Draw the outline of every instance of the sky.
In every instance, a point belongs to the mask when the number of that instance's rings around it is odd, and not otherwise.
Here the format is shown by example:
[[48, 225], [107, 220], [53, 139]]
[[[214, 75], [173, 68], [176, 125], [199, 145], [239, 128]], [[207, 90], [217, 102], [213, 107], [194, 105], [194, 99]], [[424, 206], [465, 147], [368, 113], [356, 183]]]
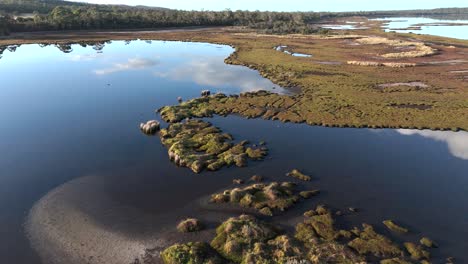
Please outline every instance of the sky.
[[87, 2], [101, 4], [114, 4], [137, 5], [155, 6], [175, 9], [194, 10], [223, 10], [228, 8], [232, 10], [291, 11], [357, 11], [384, 10], [428, 9], [446, 7], [468, 7], [468, 0], [392, 0], [388, 1], [370, 0], [275, 0], [71, 0], [77, 2]]

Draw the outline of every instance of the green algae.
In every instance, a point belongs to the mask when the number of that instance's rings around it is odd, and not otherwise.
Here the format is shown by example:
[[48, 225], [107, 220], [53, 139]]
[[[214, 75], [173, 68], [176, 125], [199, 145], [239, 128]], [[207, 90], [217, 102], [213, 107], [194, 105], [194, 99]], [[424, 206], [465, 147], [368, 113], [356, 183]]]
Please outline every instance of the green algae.
[[248, 146], [248, 141], [243, 141], [234, 145], [233, 138], [230, 134], [223, 133], [220, 129], [213, 126], [207, 122], [199, 120], [188, 120], [183, 123], [177, 123], [171, 124], [168, 128], [160, 130], [160, 137], [162, 142], [168, 149], [168, 154], [170, 159], [179, 166], [186, 167], [199, 174], [202, 170], [207, 169], [213, 171], [218, 170], [226, 166], [232, 166], [243, 167], [247, 166], [248, 160], [260, 160], [267, 155], [268, 151], [266, 147], [256, 148], [252, 146]]
[[192, 242], [185, 244], [176, 244], [164, 250], [161, 254], [162, 261], [166, 264], [221, 264], [226, 262], [216, 251], [211, 248], [209, 244], [201, 242]]
[[213, 194], [211, 198], [211, 202], [216, 203], [228, 203], [241, 206], [247, 208], [254, 208], [260, 213], [266, 215], [273, 215], [275, 211], [284, 211], [294, 205], [300, 198], [296, 195], [295, 184], [286, 182], [280, 183], [274, 182], [269, 184], [261, 184], [259, 183], [250, 185], [243, 188], [236, 188], [227, 190], [222, 193]]

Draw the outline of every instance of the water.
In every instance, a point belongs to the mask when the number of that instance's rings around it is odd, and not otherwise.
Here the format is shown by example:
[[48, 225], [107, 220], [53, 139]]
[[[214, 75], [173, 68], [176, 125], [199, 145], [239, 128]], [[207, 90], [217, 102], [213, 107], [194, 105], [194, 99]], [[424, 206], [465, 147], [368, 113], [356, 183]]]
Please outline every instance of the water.
[[[386, 20], [390, 21], [388, 25], [385, 26], [385, 32], [393, 31], [401, 33], [412, 33], [433, 35], [453, 38], [464, 39], [468, 39], [468, 20], [447, 20], [437, 19], [418, 17], [403, 17], [395, 18], [380, 18], [375, 20]], [[413, 27], [416, 26], [420, 26], [420, 29], [413, 28], [408, 29], [409, 27]]]
[[320, 26], [323, 28], [337, 30], [354, 30], [367, 29], [370, 27], [361, 26], [363, 25], [358, 24], [358, 22], [349, 22], [348, 20], [347, 24], [342, 24], [324, 25]]
[[312, 55], [308, 54], [292, 52], [288, 50], [288, 46], [279, 46], [275, 47], [275, 50], [284, 52], [285, 53], [292, 56], [299, 57], [303, 57], [307, 58], [308, 57], [312, 57]]
[[[0, 91], [0, 149], [1, 153], [0, 166], [0, 258], [7, 263], [30, 264], [40, 263], [39, 254], [49, 262], [47, 251], [66, 252], [55, 244], [57, 237], [45, 237], [38, 254], [30, 246], [22, 225], [35, 202], [54, 193], [59, 198], [57, 203], [93, 225], [94, 230], [105, 230], [110, 237], [139, 239], [157, 234], [161, 228], [172, 228], [175, 222], [186, 216], [209, 217], [214, 213], [203, 208], [197, 201], [216, 191], [228, 187], [234, 178], [247, 178], [254, 174], [264, 175], [270, 180], [291, 180], [283, 175], [293, 168], [300, 168], [315, 178], [308, 187], [324, 190], [319, 197], [278, 218], [283, 223], [288, 223], [305, 210], [320, 202], [343, 210], [350, 206], [361, 208], [361, 214], [346, 218], [350, 225], [366, 222], [377, 225], [383, 220], [389, 218], [398, 220], [414, 231], [407, 237], [395, 237], [400, 240], [417, 240], [423, 233], [440, 243], [440, 249], [433, 252], [437, 260], [451, 255], [463, 262], [468, 260], [465, 249], [468, 232], [468, 217], [466, 210], [468, 187], [468, 136], [466, 132], [348, 129], [315, 127], [260, 120], [248, 120], [237, 117], [208, 119], [236, 138], [267, 142], [272, 154], [266, 161], [253, 163], [247, 168], [232, 168], [213, 173], [192, 174], [188, 169], [177, 168], [169, 162], [166, 149], [161, 145], [158, 138], [145, 136], [137, 129], [140, 122], [155, 118], [154, 109], [170, 104], [176, 104], [178, 95], [186, 99], [199, 96], [202, 89], [232, 93], [262, 88], [286, 93], [248, 68], [226, 65], [222, 62], [233, 50], [229, 47], [216, 45], [172, 42], [115, 42], [104, 46], [84, 47], [77, 45], [62, 48], [67, 54], [52, 46], [25, 45], [17, 48], [15, 52], [5, 51], [0, 62], [0, 77], [2, 84]], [[62, 226], [61, 240], [69, 238], [81, 229], [73, 221]], [[60, 225], [67, 216], [60, 215], [47, 224]], [[88, 241], [78, 241], [78, 246], [88, 247]], [[31, 226], [39, 230], [47, 223]], [[70, 256], [63, 263], [74, 263]], [[218, 215], [215, 222], [223, 219]]]

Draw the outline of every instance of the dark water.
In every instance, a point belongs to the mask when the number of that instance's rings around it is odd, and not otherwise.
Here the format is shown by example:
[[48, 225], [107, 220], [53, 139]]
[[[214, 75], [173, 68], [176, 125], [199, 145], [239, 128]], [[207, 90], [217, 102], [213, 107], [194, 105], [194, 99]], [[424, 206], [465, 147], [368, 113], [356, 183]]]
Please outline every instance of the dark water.
[[[270, 159], [243, 169], [233, 168], [214, 173], [192, 174], [189, 170], [177, 168], [168, 161], [166, 152], [157, 138], [143, 136], [137, 128], [140, 122], [155, 118], [154, 109], [164, 105], [176, 103], [177, 95], [186, 99], [198, 96], [202, 89], [232, 93], [254, 89], [270, 89], [275, 86], [247, 68], [225, 65], [222, 60], [232, 52], [231, 48], [217, 45], [165, 42], [138, 42], [114, 42], [98, 52], [90, 47], [72, 46], [73, 51], [66, 54], [51, 46], [42, 48], [36, 45], [21, 46], [15, 52], [5, 51], [0, 62], [0, 213], [0, 259], [12, 263], [40, 263], [38, 256], [31, 248], [22, 227], [29, 210], [34, 203], [54, 188], [71, 180], [90, 175], [99, 175], [100, 186], [115, 203], [158, 218], [217, 190], [227, 187], [233, 178], [246, 178], [254, 174], [261, 174], [270, 179], [288, 180], [283, 175], [293, 168], [299, 168], [312, 175], [315, 180], [308, 184], [323, 191], [320, 197], [279, 218], [280, 222], [287, 222], [301, 211], [321, 201], [335, 208], [344, 209], [350, 206], [362, 208], [361, 214], [346, 218], [348, 226], [364, 222], [379, 225], [382, 220], [389, 218], [398, 220], [413, 230], [412, 234], [397, 239], [414, 241], [424, 234], [438, 241], [441, 249], [434, 251], [435, 257], [453, 256], [467, 262], [468, 212], [468, 133], [396, 130], [345, 129], [314, 127], [259, 120], [247, 120], [236, 117], [210, 119], [213, 123], [238, 138], [255, 141], [266, 140], [271, 151]], [[87, 213], [103, 226], [115, 226], [123, 220], [91, 211]], [[143, 225], [137, 221], [129, 221], [123, 228], [127, 232], [140, 232]], [[285, 92], [277, 86], [274, 91]]]

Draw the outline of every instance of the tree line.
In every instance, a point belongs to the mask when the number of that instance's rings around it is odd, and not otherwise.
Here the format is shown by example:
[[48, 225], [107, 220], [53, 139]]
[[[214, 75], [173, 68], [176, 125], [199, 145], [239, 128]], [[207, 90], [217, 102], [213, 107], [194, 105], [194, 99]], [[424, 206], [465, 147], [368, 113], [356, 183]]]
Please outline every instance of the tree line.
[[38, 12], [26, 17], [4, 14], [3, 23], [12, 32], [59, 30], [113, 29], [131, 29], [173, 27], [198, 26], [246, 26], [264, 31], [268, 33], [310, 33], [316, 30], [310, 23], [320, 19], [320, 15], [313, 13], [301, 13], [245, 11], [235, 11], [228, 10], [216, 12], [212, 11], [187, 11], [163, 9], [127, 8], [116, 6], [105, 8], [99, 8], [94, 5], [87, 6], [57, 6], [45, 15]]
[[249, 11], [187, 11], [148, 7], [133, 7], [118, 5], [98, 5], [70, 2], [59, 0], [0, 0], [0, 35], [6, 35], [12, 32], [45, 31], [52, 30], [81, 30], [104, 29], [134, 29], [197, 26], [246, 26], [265, 33], [281, 34], [286, 33], [315, 33], [319, 32], [326, 33], [327, 31], [313, 24], [323, 19], [349, 16], [381, 17], [386, 16], [428, 16], [445, 15], [460, 16], [468, 14], [468, 8], [462, 9], [444, 9], [401, 11], [353, 12], [330, 13], [326, 12], [271, 12]]

